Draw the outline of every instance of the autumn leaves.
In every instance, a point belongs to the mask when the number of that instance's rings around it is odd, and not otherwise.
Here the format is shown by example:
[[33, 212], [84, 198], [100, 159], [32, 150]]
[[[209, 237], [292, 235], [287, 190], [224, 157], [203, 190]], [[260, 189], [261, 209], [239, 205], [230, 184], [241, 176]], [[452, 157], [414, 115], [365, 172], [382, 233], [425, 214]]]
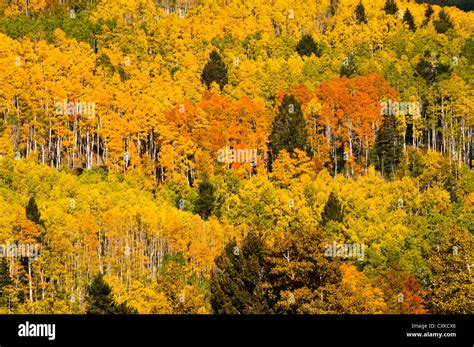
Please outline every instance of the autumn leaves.
[[[467, 312], [469, 303], [472, 226], [472, 173], [467, 166], [472, 139], [472, 45], [470, 15], [450, 8], [446, 17], [437, 6], [427, 17], [429, 7], [411, 2], [401, 18], [395, 1], [363, 2], [356, 0], [322, 2], [288, 1], [243, 1], [155, 2], [149, 0], [77, 1], [77, 18], [71, 18], [68, 6], [59, 5], [58, 14], [40, 10], [47, 4], [31, 0], [28, 18], [23, 5], [0, 6], [8, 15], [0, 20], [0, 99], [2, 103], [0, 131], [0, 229], [1, 238], [29, 237], [41, 244], [41, 253], [30, 268], [15, 259], [0, 265], [0, 279], [6, 283], [1, 309], [8, 312], [55, 312], [82, 313], [87, 311], [86, 290], [97, 273], [103, 272], [98, 288], [110, 285], [107, 294], [119, 304], [127, 302], [141, 313], [384, 313]], [[34, 214], [24, 209], [33, 195], [38, 203]], [[446, 30], [432, 22], [444, 17]], [[185, 5], [186, 13], [175, 11]]]

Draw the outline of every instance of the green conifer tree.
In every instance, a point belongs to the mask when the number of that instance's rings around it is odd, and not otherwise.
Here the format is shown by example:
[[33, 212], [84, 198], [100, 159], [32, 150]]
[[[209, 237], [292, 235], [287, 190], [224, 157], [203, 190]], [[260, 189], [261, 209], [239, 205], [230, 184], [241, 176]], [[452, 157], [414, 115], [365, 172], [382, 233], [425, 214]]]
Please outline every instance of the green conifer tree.
[[357, 23], [362, 24], [367, 24], [368, 22], [367, 16], [366, 15], [365, 8], [362, 2], [363, 1], [360, 1], [355, 10], [356, 19]]
[[112, 295], [112, 291], [110, 287], [105, 281], [102, 273], [98, 273], [93, 279], [92, 283], [88, 288], [86, 300], [87, 302], [87, 314], [129, 314], [136, 313], [136, 310], [130, 307], [128, 307], [126, 303], [124, 303], [117, 305], [113, 299]]
[[274, 120], [273, 123], [272, 131], [269, 138], [270, 142], [270, 147], [272, 151], [272, 157], [275, 158], [282, 149], [286, 149], [289, 153], [298, 148], [302, 150], [306, 150], [308, 138], [306, 123], [306, 121], [299, 103], [293, 95], [284, 95], [279, 111]]
[[217, 51], [214, 50], [210, 55], [209, 60], [205, 66], [201, 75], [201, 80], [208, 88], [211, 86], [212, 82], [216, 82], [219, 86], [221, 91], [228, 82], [228, 71], [226, 65], [220, 56]]
[[208, 219], [217, 207], [217, 203], [216, 188], [214, 184], [210, 180], [206, 178], [199, 184], [198, 189], [198, 196], [195, 202], [194, 207], [194, 213], [199, 214], [204, 220]]
[[34, 197], [30, 197], [30, 198], [26, 207], [26, 216], [29, 220], [38, 225], [41, 225], [41, 215], [35, 199]]
[[215, 313], [220, 314], [250, 314], [271, 313], [271, 309], [268, 303], [263, 285], [267, 279], [269, 269], [266, 263], [265, 257], [266, 253], [264, 241], [256, 232], [250, 232], [244, 240], [241, 250], [235, 241], [229, 243], [221, 255], [215, 259], [216, 269], [212, 275], [211, 280], [211, 305]]
[[314, 40], [311, 35], [304, 35], [300, 40], [297, 45], [296, 48], [297, 53], [301, 56], [310, 56], [313, 54], [318, 57], [322, 56], [321, 55], [321, 50], [320, 48]]
[[427, 9], [426, 7], [425, 14], [424, 12], [425, 18], [423, 24], [423, 26], [426, 26], [429, 22], [431, 20], [431, 16], [432, 16], [434, 12], [433, 8], [431, 4], [428, 4]]
[[416, 25], [414, 21], [414, 18], [409, 9], [406, 9], [406, 10], [403, 17], [403, 22], [406, 23], [411, 31], [416, 31]]
[[448, 13], [443, 9], [442, 9], [438, 15], [438, 19], [434, 21], [434, 25], [437, 32], [440, 33], [445, 33], [449, 30], [454, 28], [454, 25]]
[[403, 153], [403, 137], [397, 133], [396, 124], [396, 118], [392, 115], [385, 115], [381, 128], [377, 134], [375, 148], [375, 167], [384, 175], [392, 176], [401, 160]]
[[396, 4], [395, 0], [386, 0], [384, 8], [385, 13], [389, 15], [394, 15], [398, 12], [398, 8]]

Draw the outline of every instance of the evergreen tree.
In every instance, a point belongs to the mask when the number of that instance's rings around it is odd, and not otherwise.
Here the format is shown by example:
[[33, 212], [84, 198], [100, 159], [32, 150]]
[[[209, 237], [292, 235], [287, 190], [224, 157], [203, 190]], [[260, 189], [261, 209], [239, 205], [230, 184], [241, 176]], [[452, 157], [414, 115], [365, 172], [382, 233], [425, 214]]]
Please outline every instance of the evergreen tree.
[[292, 152], [296, 147], [302, 150], [306, 150], [308, 133], [307, 133], [306, 122], [299, 103], [293, 95], [284, 95], [279, 111], [273, 122], [272, 131], [269, 138], [273, 158], [275, 158], [282, 149], [286, 149], [288, 152]]
[[87, 297], [87, 314], [127, 314], [136, 313], [135, 309], [128, 307], [126, 303], [124, 303], [117, 305], [113, 299], [110, 286], [107, 284], [103, 278], [103, 274], [99, 272], [94, 278], [91, 284], [88, 288]]
[[31, 197], [28, 202], [27, 206], [26, 207], [26, 216], [29, 220], [38, 225], [42, 225], [41, 219], [41, 215], [34, 197]]
[[445, 33], [449, 30], [454, 28], [454, 25], [448, 13], [443, 9], [442, 9], [439, 14], [438, 16], [438, 20], [434, 21], [434, 25], [437, 32], [440, 33]]
[[87, 311], [88, 314], [113, 314], [115, 311], [115, 305], [114, 301], [112, 297], [111, 290], [110, 286], [104, 281], [102, 272], [95, 276], [91, 284], [88, 289], [88, 295], [87, 300], [88, 304]]
[[235, 241], [230, 242], [225, 248], [222, 254], [215, 259], [216, 268], [211, 277], [211, 305], [215, 313], [220, 314], [248, 314], [271, 313], [271, 309], [267, 300], [263, 284], [267, 279], [269, 269], [265, 259], [266, 251], [264, 242], [260, 236], [254, 232], [250, 232], [244, 240], [242, 246], [241, 250]]
[[406, 9], [406, 10], [403, 17], [403, 22], [407, 24], [408, 25], [410, 30], [415, 31], [416, 31], [416, 25], [414, 21], [414, 18], [409, 9]]
[[216, 188], [211, 181], [207, 178], [201, 182], [198, 187], [198, 191], [199, 193], [196, 201], [194, 205], [194, 213], [199, 214], [203, 219], [207, 220], [212, 213], [215, 209], [217, 205]]
[[301, 56], [310, 56], [313, 54], [320, 58], [321, 54], [321, 50], [313, 39], [311, 35], [304, 35], [300, 40], [297, 45], [296, 48], [297, 53]]
[[217, 51], [214, 50], [210, 55], [209, 60], [205, 66], [201, 75], [201, 80], [208, 88], [211, 86], [212, 82], [216, 82], [219, 86], [222, 91], [224, 86], [228, 83], [228, 74], [227, 67]]
[[376, 157], [375, 162], [375, 167], [384, 175], [390, 175], [394, 173], [398, 164], [400, 163], [403, 152], [403, 137], [397, 132], [396, 125], [396, 118], [392, 115], [385, 115], [382, 125], [376, 137], [375, 150]]
[[384, 8], [385, 13], [389, 15], [394, 15], [398, 12], [398, 8], [395, 2], [395, 0], [386, 0]]
[[325, 225], [330, 221], [341, 222], [343, 221], [343, 207], [340, 202], [336, 195], [332, 192], [330, 194], [327, 202], [321, 216], [322, 218], [322, 224]]
[[426, 26], [429, 22], [431, 20], [431, 16], [432, 16], [434, 12], [433, 8], [431, 4], [428, 4], [427, 9], [425, 11], [425, 19], [423, 23], [424, 26]]
[[368, 22], [365, 11], [365, 8], [362, 2], [363, 1], [360, 1], [355, 10], [356, 20], [359, 24], [367, 24]]
[[450, 77], [452, 70], [450, 66], [446, 64], [442, 64], [438, 62], [440, 54], [435, 57], [429, 52], [425, 52], [424, 57], [415, 67], [415, 75], [424, 79], [429, 86], [436, 82]]

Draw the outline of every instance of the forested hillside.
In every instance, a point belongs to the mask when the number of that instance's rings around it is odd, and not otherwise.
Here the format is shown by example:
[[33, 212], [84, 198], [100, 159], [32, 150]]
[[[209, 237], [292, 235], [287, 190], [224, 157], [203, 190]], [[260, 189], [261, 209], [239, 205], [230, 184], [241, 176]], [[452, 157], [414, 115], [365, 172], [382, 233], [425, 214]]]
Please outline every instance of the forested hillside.
[[[463, 313], [474, 313], [474, 287], [471, 273], [474, 268], [474, 94], [474, 14], [457, 8], [390, 0], [188, 0], [40, 0], [0, 1], [0, 313]], [[12, 245], [35, 245], [37, 254], [14, 254], [5, 250]]]

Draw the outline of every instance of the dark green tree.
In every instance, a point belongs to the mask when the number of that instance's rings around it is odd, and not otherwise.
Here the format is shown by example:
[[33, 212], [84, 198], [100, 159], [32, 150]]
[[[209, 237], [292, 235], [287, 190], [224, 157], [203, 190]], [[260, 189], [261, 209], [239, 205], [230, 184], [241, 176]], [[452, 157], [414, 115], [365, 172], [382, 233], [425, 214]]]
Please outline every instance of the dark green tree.
[[427, 9], [426, 7], [425, 14], [424, 12], [425, 18], [423, 24], [425, 27], [428, 24], [431, 19], [431, 15], [432, 16], [434, 12], [433, 8], [431, 4], [428, 4]]
[[449, 30], [454, 28], [454, 25], [448, 13], [443, 9], [442, 9], [438, 15], [438, 19], [434, 21], [434, 25], [437, 32], [440, 33], [445, 33]]
[[297, 45], [296, 48], [297, 53], [301, 56], [310, 56], [313, 54], [320, 58], [322, 51], [321, 49], [313, 39], [311, 35], [304, 35], [300, 40]]
[[325, 225], [330, 221], [333, 221], [341, 223], [343, 220], [343, 207], [341, 203], [337, 197], [332, 191], [330, 194], [327, 202], [321, 216], [322, 218], [322, 224]]
[[210, 180], [206, 178], [199, 184], [198, 189], [198, 196], [195, 202], [194, 207], [194, 213], [199, 214], [203, 219], [207, 220], [212, 213], [213, 213], [217, 206], [217, 199], [216, 188], [214, 184]]
[[403, 137], [397, 132], [396, 125], [396, 118], [392, 115], [385, 115], [383, 121], [381, 128], [377, 134], [375, 146], [375, 166], [378, 171], [382, 172], [382, 175], [392, 175], [395, 171], [402, 158], [403, 150]]
[[27, 206], [26, 207], [26, 216], [29, 220], [38, 225], [42, 225], [41, 219], [41, 215], [35, 199], [34, 197], [31, 197], [28, 202]]
[[226, 65], [220, 56], [217, 51], [214, 50], [210, 55], [209, 60], [205, 66], [201, 75], [201, 80], [208, 88], [211, 86], [212, 82], [216, 82], [219, 86], [222, 91], [224, 86], [228, 83], [228, 71]]
[[357, 6], [356, 5], [355, 14], [357, 23], [362, 24], [367, 24], [368, 22], [367, 16], [366, 15], [365, 8], [361, 0]]
[[228, 243], [222, 254], [215, 259], [216, 268], [213, 273], [211, 279], [211, 305], [215, 313], [220, 314], [252, 314], [271, 313], [271, 308], [267, 299], [264, 284], [267, 279], [269, 269], [265, 259], [266, 253], [265, 244], [260, 235], [255, 232], [250, 232], [243, 241], [241, 250], [235, 241]]
[[429, 86], [436, 82], [442, 80], [449, 78], [452, 70], [450, 65], [439, 63], [440, 57], [439, 52], [435, 57], [432, 53], [427, 51], [424, 55], [423, 59], [419, 61], [415, 67], [415, 75], [424, 79]]
[[272, 151], [272, 156], [274, 159], [283, 148], [290, 152], [297, 148], [306, 150], [308, 137], [306, 123], [300, 104], [293, 95], [284, 95], [279, 111], [273, 122], [272, 131], [269, 138], [270, 142], [270, 147]]
[[414, 21], [414, 18], [409, 9], [406, 9], [406, 10], [403, 17], [403, 22], [406, 23], [411, 31], [416, 31], [416, 25]]
[[386, 0], [385, 4], [383, 10], [384, 8], [385, 13], [389, 15], [394, 15], [398, 12], [398, 8], [396, 4], [395, 0]]
[[92, 282], [90, 286], [88, 287], [86, 299], [87, 303], [87, 314], [129, 314], [136, 313], [135, 309], [128, 307], [126, 303], [124, 303], [117, 305], [113, 299], [110, 286], [107, 284], [103, 278], [103, 274], [99, 273], [94, 277]]

